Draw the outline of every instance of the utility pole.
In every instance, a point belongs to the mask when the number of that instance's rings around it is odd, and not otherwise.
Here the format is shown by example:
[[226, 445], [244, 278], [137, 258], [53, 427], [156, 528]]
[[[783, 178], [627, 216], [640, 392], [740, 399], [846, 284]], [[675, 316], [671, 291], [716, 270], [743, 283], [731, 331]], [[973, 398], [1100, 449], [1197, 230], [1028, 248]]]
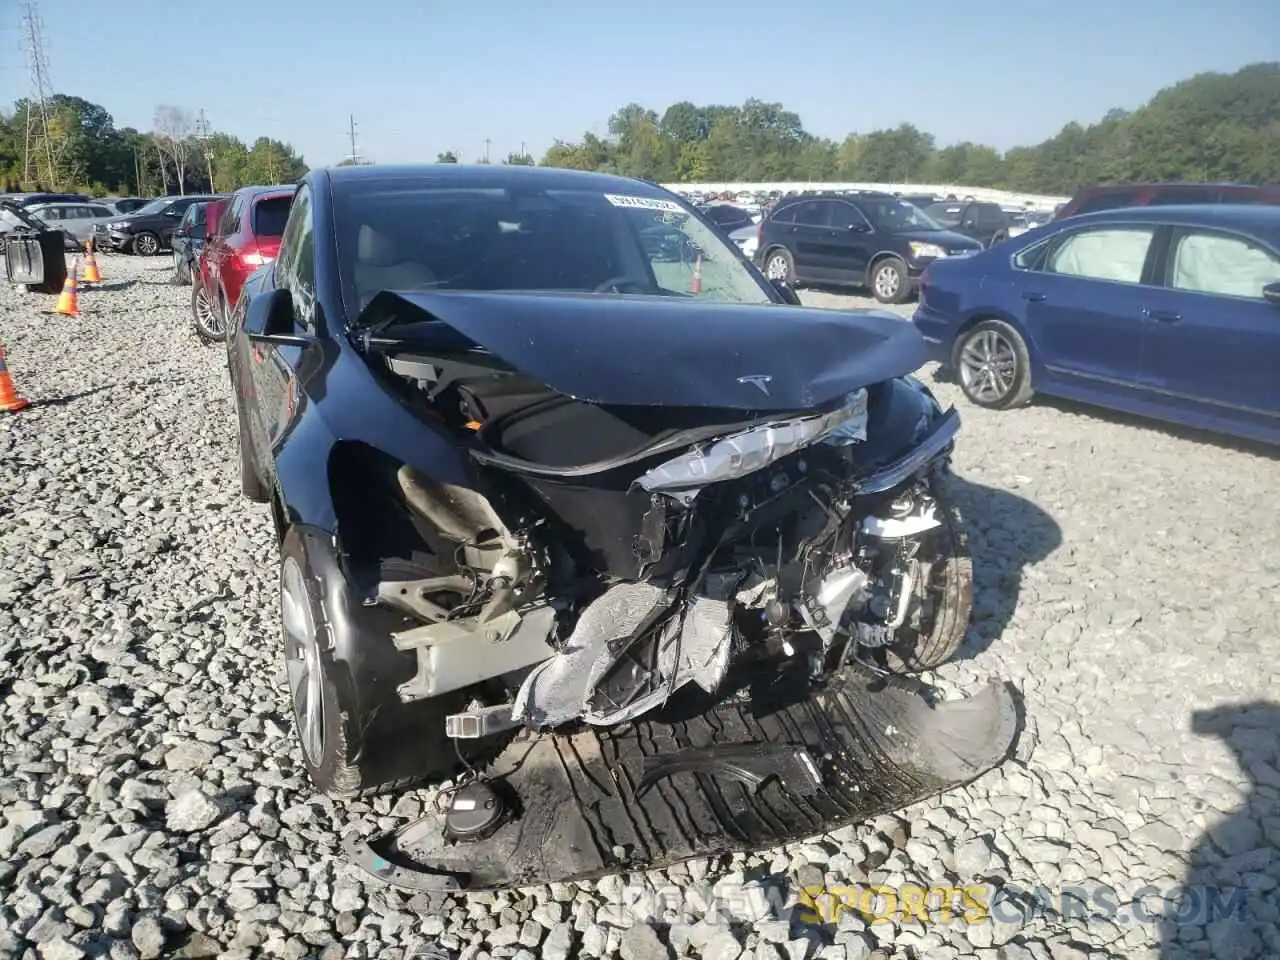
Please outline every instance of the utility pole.
[[490, 138], [485, 138], [484, 141], [485, 146], [484, 161], [486, 164], [490, 163], [490, 146], [491, 142]]
[[48, 65], [44, 50], [43, 28], [37, 0], [23, 0], [22, 30], [31, 86], [31, 98], [27, 106], [24, 157], [24, 178], [28, 181], [41, 179], [40, 160], [44, 159], [43, 179], [47, 181], [46, 190], [56, 190], [60, 185], [50, 133], [48, 100], [50, 87], [48, 76]]
[[205, 109], [201, 108], [195, 126], [194, 137], [200, 144], [207, 166], [210, 193], [216, 192], [212, 163], [212, 151], [209, 145], [212, 135], [206, 116]]
[[351, 152], [348, 158], [353, 164], [360, 164], [357, 140], [356, 129], [356, 124], [353, 114], [349, 116], [349, 132]]

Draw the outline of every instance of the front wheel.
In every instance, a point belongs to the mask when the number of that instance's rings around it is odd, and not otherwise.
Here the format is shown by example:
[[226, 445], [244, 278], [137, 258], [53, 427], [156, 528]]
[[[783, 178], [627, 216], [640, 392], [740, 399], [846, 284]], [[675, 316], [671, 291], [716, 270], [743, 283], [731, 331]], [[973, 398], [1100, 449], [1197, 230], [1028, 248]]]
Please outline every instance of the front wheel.
[[[308, 776], [319, 790], [338, 800], [400, 790], [420, 781], [450, 776], [460, 767], [467, 752], [445, 736], [445, 715], [464, 709], [467, 697], [460, 692], [404, 705], [397, 696], [396, 684], [413, 676], [412, 657], [407, 666], [392, 646], [391, 635], [414, 624], [390, 610], [365, 608], [347, 585], [335, 556], [303, 535], [302, 529], [289, 525], [280, 542], [280, 607], [285, 666], [298, 743]], [[424, 570], [401, 571], [408, 580], [422, 577]], [[338, 643], [345, 636], [345, 651]]]
[[133, 252], [141, 256], [153, 256], [159, 252], [161, 245], [157, 235], [149, 231], [138, 234], [134, 239], [132, 243]]
[[911, 564], [913, 569], [909, 612], [906, 621], [897, 630], [892, 641], [878, 652], [883, 655], [881, 665], [896, 673], [915, 673], [934, 669], [952, 658], [964, 641], [972, 609], [972, 566], [965, 523], [961, 512], [952, 495], [952, 480], [949, 474], [936, 473], [930, 485], [939, 526], [923, 534], [920, 549]]
[[870, 281], [871, 292], [877, 301], [884, 304], [900, 304], [908, 298], [910, 291], [906, 263], [896, 258], [890, 258], [878, 262], [872, 267]]

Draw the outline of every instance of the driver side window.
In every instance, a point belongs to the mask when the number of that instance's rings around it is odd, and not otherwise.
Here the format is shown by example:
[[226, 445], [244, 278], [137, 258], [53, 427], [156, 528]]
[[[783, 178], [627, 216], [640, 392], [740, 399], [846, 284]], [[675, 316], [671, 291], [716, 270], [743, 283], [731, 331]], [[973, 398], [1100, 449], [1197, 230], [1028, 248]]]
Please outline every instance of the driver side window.
[[310, 204], [310, 190], [304, 184], [299, 189], [293, 201], [283, 235], [276, 263], [276, 282], [279, 287], [290, 290], [296, 321], [313, 330], [315, 317], [314, 235]]

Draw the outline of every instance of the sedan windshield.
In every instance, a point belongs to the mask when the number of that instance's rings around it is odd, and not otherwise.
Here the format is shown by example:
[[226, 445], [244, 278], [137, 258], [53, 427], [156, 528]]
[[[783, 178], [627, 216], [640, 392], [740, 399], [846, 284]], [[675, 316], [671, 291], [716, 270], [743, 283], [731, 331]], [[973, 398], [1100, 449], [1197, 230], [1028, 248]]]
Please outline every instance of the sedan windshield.
[[159, 214], [173, 204], [174, 200], [170, 198], [160, 198], [151, 201], [132, 212], [131, 216], [141, 216]]
[[340, 272], [348, 308], [355, 315], [381, 290], [552, 291], [673, 296], [729, 303], [769, 303], [774, 299], [734, 248], [681, 202], [669, 197], [607, 193], [588, 190], [509, 189], [505, 187], [452, 187], [357, 180], [335, 189], [334, 206]]

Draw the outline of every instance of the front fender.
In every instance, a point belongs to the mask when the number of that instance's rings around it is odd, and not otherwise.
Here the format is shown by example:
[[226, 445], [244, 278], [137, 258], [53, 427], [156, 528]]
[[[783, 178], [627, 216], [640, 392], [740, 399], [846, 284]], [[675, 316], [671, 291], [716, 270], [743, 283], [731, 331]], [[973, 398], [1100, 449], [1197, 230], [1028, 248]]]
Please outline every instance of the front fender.
[[943, 412], [930, 390], [913, 375], [887, 381], [871, 389], [868, 404], [867, 439], [854, 448], [855, 461], [860, 472], [870, 472], [895, 460], [915, 447], [928, 433]]

